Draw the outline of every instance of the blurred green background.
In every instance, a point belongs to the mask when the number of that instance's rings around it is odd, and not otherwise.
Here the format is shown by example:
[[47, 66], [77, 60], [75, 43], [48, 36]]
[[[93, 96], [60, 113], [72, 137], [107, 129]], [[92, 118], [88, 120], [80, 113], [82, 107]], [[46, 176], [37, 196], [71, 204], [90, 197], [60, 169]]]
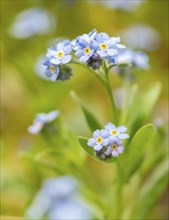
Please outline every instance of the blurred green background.
[[[41, 183], [41, 177], [34, 178], [36, 172], [30, 163], [19, 157], [19, 152], [31, 147], [35, 147], [37, 151], [47, 144], [39, 137], [34, 137], [27, 132], [27, 128], [33, 121], [36, 114], [40, 112], [46, 112], [56, 109], [60, 109], [62, 116], [62, 120], [66, 123], [79, 135], [88, 136], [89, 132], [85, 120], [79, 107], [70, 96], [70, 91], [74, 90], [88, 105], [91, 110], [99, 117], [101, 122], [105, 123], [109, 120], [111, 113], [109, 108], [110, 104], [104, 89], [94, 76], [82, 68], [72, 65], [73, 69], [73, 76], [70, 81], [52, 83], [37, 76], [34, 70], [35, 64], [41, 54], [45, 54], [46, 50], [54, 39], [63, 37], [71, 40], [81, 34], [90, 32], [94, 27], [100, 32], [105, 32], [112, 36], [118, 36], [119, 33], [133, 24], [137, 23], [150, 26], [158, 32], [161, 39], [161, 43], [157, 49], [153, 51], [144, 51], [149, 55], [151, 69], [147, 71], [141, 71], [137, 73], [136, 79], [141, 88], [150, 82], [159, 81], [162, 83], [162, 93], [150, 120], [152, 121], [157, 117], [161, 117], [166, 124], [168, 120], [167, 116], [168, 96], [168, 17], [168, 1], [145, 1], [134, 11], [130, 12], [107, 7], [103, 4], [98, 4], [99, 1], [66, 0], [60, 1], [41, 0], [37, 1], [26, 0], [22, 1], [2, 0], [1, 3], [1, 68], [1, 141], [2, 148], [1, 155], [1, 184], [2, 188], [1, 199], [2, 199], [1, 210], [2, 215], [22, 216], [25, 208]], [[17, 13], [34, 7], [39, 7], [48, 11], [55, 16], [56, 23], [56, 27], [52, 27], [54, 32], [42, 35], [35, 35], [29, 38], [23, 39], [13, 38], [9, 33], [9, 29], [13, 23]], [[159, 201], [158, 208], [160, 212], [155, 209], [152, 215], [159, 217], [160, 213], [167, 210], [166, 192]], [[112, 76], [112, 82], [114, 89], [122, 85], [122, 80], [117, 74]], [[43, 175], [52, 175], [47, 171], [43, 171]], [[124, 43], [123, 36], [120, 40]]]

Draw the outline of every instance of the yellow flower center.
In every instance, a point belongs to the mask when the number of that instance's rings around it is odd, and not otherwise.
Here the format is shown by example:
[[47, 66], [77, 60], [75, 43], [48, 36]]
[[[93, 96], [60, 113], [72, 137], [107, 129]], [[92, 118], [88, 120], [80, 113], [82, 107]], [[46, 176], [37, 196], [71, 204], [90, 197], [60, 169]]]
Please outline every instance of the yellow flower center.
[[112, 150], [117, 150], [117, 145], [116, 144], [112, 144], [111, 148], [112, 146]]
[[50, 70], [53, 74], [54, 73], [56, 69], [55, 69], [54, 65], [52, 65], [50, 66]]
[[90, 52], [92, 50], [88, 47], [87, 46], [84, 50], [84, 52], [87, 56]]
[[101, 45], [100, 43], [100, 47], [102, 50], [106, 50], [108, 47], [106, 43], [102, 43]]
[[111, 133], [111, 134], [115, 136], [119, 134], [120, 133], [116, 130], [112, 130]]
[[58, 51], [57, 53], [57, 57], [60, 58], [62, 58], [64, 54], [64, 52], [62, 51]]
[[97, 143], [100, 144], [102, 143], [103, 139], [102, 137], [98, 137], [96, 140]]

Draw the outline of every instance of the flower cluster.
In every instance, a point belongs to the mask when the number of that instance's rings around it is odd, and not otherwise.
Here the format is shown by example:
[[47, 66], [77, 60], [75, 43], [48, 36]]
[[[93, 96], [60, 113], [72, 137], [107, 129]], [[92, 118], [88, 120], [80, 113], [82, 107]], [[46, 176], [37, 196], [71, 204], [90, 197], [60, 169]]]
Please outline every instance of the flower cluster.
[[69, 79], [71, 75], [71, 68], [66, 65], [72, 60], [72, 52], [74, 51], [75, 55], [79, 58], [80, 62], [85, 63], [90, 67], [95, 70], [99, 69], [103, 62], [103, 59], [105, 59], [111, 63], [114, 63], [118, 54], [121, 49], [126, 47], [120, 43], [120, 37], [111, 37], [107, 34], [103, 32], [98, 34], [95, 29], [88, 34], [84, 34], [71, 41], [67, 40], [64, 40], [53, 47], [48, 49], [44, 63], [46, 67], [45, 75], [50, 77], [51, 81], [55, 81], [59, 79], [64, 80]]
[[52, 220], [57, 219], [62, 220], [66, 220], [73, 219], [71, 220], [93, 219], [93, 215], [92, 211], [83, 200], [82, 196], [81, 195], [78, 190], [78, 182], [73, 177], [69, 176], [60, 176], [62, 177], [54, 178], [50, 178], [45, 180], [41, 188], [38, 192], [30, 205], [26, 211], [26, 215], [27, 219], [33, 220], [38, 219], [45, 219]]
[[47, 123], [51, 122], [57, 118], [59, 116], [60, 112], [56, 110], [55, 110], [53, 111], [52, 111], [48, 113], [41, 113], [37, 114], [35, 119], [33, 125], [29, 126], [28, 128], [28, 132], [35, 135], [36, 134], [38, 134]]
[[93, 147], [96, 153], [96, 157], [97, 155], [100, 159], [104, 159], [114, 157], [118, 157], [124, 150], [123, 144], [122, 140], [130, 137], [129, 136], [129, 135], [125, 133], [127, 130], [128, 129], [124, 126], [120, 126], [116, 127], [114, 124], [110, 123], [108, 123], [105, 127], [104, 129], [94, 131], [93, 136], [93, 138], [88, 139], [88, 143], [87, 141], [88, 146]]

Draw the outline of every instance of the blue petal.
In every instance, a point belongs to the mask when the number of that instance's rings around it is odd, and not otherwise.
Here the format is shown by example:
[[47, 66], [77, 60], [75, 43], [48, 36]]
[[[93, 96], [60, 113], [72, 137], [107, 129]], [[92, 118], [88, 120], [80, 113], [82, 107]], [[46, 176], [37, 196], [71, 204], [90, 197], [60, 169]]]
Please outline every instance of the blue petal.
[[122, 146], [118, 147], [117, 148], [118, 153], [122, 153], [124, 151], [124, 147]]
[[104, 147], [100, 144], [96, 144], [98, 145], [94, 146], [94, 150], [98, 151], [102, 149]]
[[52, 74], [51, 78], [50, 78], [52, 82], [56, 81], [56, 80], [58, 76], [58, 74]]
[[124, 126], [118, 126], [117, 129], [117, 131], [121, 133], [122, 132], [128, 131], [126, 130], [128, 129]]
[[118, 134], [118, 138], [120, 139], [124, 139], [129, 138], [129, 135], [127, 134]]
[[47, 119], [47, 120], [45, 121], [50, 122], [57, 118], [60, 113], [59, 111], [55, 110], [56, 111], [52, 111], [50, 112], [46, 115]]
[[114, 56], [118, 54], [117, 50], [113, 49], [109, 49], [108, 48], [107, 53], [109, 56]]
[[64, 48], [64, 44], [65, 43], [61, 42], [57, 44], [57, 50], [63, 50]]
[[73, 46], [69, 45], [64, 48], [64, 52], [67, 54], [71, 53], [72, 49], [72, 47]]
[[106, 57], [107, 56], [107, 52], [104, 50], [98, 50], [97, 52], [100, 56], [101, 57]]
[[106, 129], [111, 130], [116, 129], [116, 126], [114, 124], [110, 123], [108, 123], [105, 127]]
[[93, 132], [93, 137], [96, 138], [99, 136], [100, 136], [100, 130], [97, 129], [97, 130]]
[[87, 143], [87, 145], [93, 147], [96, 143], [95, 139], [94, 138], [90, 138]]
[[62, 63], [64, 64], [68, 63], [71, 59], [72, 58], [71, 55], [64, 55], [62, 58]]
[[56, 57], [55, 57], [51, 59], [51, 63], [53, 64], [57, 64], [55, 65], [61, 64], [61, 60]]
[[34, 123], [31, 127], [30, 125], [28, 128], [28, 132], [35, 135], [36, 134], [40, 132], [43, 126], [43, 124], [39, 122]]
[[110, 140], [111, 139], [107, 138], [103, 140], [103, 146], [109, 145], [108, 144]]
[[118, 157], [119, 153], [116, 151], [112, 151], [112, 155], [115, 157]]
[[82, 49], [78, 49], [75, 53], [76, 56], [81, 57], [84, 53]]

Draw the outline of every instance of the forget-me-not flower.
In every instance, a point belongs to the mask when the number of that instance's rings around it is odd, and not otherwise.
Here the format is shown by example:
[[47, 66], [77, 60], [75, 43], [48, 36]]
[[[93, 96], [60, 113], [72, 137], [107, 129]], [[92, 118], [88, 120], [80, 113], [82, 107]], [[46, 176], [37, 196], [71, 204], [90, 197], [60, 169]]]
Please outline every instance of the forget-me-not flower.
[[120, 34], [123, 38], [125, 44], [130, 48], [137, 50], [153, 51], [156, 50], [160, 45], [161, 41], [161, 37], [160, 35], [155, 29], [150, 26], [148, 26], [143, 24], [135, 23], [137, 24], [133, 24], [121, 32], [120, 33]]
[[72, 46], [70, 41], [69, 40], [65, 40], [61, 42], [56, 45], [55, 47], [49, 48], [46, 56], [49, 58], [51, 63], [56, 65], [65, 64], [69, 62], [70, 62], [70, 61], [72, 57], [70, 54], [72, 50]]
[[121, 154], [124, 150], [124, 149], [122, 141], [118, 139], [114, 139], [110, 140], [107, 148], [105, 152], [104, 153], [105, 156], [109, 156], [112, 155], [114, 157], [118, 157], [120, 153]]
[[87, 143], [87, 145], [94, 148], [94, 150], [98, 151], [102, 149], [102, 148], [108, 144], [109, 140], [108, 136], [108, 132], [106, 130], [102, 129], [103, 130], [97, 130], [93, 132], [93, 138], [90, 138]]
[[43, 65], [46, 66], [45, 75], [48, 77], [50, 77], [51, 81], [54, 81], [52, 82], [56, 81], [57, 77], [58, 78], [59, 73], [60, 69], [59, 71], [59, 66], [50, 62], [50, 59], [47, 57], [44, 62]]
[[149, 64], [148, 63], [149, 59], [147, 55], [143, 52], [139, 51], [133, 51], [129, 49], [125, 49], [127, 50], [124, 50], [120, 53], [119, 54], [116, 59], [116, 63], [117, 65], [122, 64], [126, 64], [130, 66], [132, 66], [143, 69], [147, 69], [149, 68]]
[[13, 37], [22, 39], [31, 37], [36, 34], [41, 35], [53, 32], [55, 28], [56, 24], [56, 19], [51, 11], [50, 12], [45, 10], [41, 8], [30, 8], [30, 9], [23, 11], [18, 14], [14, 20], [14, 22], [10, 28], [9, 32]]
[[92, 47], [91, 43], [89, 43], [86, 41], [82, 39], [83, 40], [79, 40], [77, 47], [76, 45], [76, 50], [75, 55], [79, 57], [81, 62], [86, 62], [94, 53], [94, 49]]
[[109, 138], [112, 139], [116, 139], [116, 138], [120, 139], [124, 139], [129, 138], [129, 135], [125, 133], [127, 130], [128, 129], [124, 126], [119, 126], [117, 127], [113, 124], [109, 122], [105, 127], [105, 128], [108, 132], [109, 134]]
[[103, 33], [97, 33], [95, 38], [96, 39], [92, 41], [92, 45], [93, 47], [100, 56], [101, 57], [107, 57], [116, 56], [118, 53], [118, 49], [120, 48], [124, 48], [124, 46], [120, 44], [119, 45], [120, 39], [121, 38], [112, 37], [111, 39], [108, 34], [101, 32]]
[[84, 34], [80, 36], [79, 36], [71, 43], [74, 45], [75, 55], [79, 57], [81, 62], [85, 62], [89, 60], [90, 57], [94, 54], [94, 50], [92, 46], [92, 39], [93, 41], [97, 33], [97, 32], [95, 29], [88, 34]]
[[45, 124], [48, 123], [52, 122], [54, 120], [59, 116], [60, 112], [56, 110], [52, 111], [48, 113], [41, 113], [37, 114], [37, 115], [34, 121], [33, 125], [32, 125], [28, 127], [28, 132], [35, 135], [36, 134], [38, 134], [42, 129]]
[[126, 11], [131, 12], [137, 9], [139, 6], [143, 1], [141, 0], [112, 0], [108, 1], [102, 0], [98, 0], [100, 1], [94, 1], [95, 4], [96, 2], [104, 5], [109, 8], [118, 9], [118, 10], [122, 10]]
[[78, 46], [79, 41], [82, 40], [87, 41], [85, 42], [89, 43], [93, 40], [94, 40], [95, 37], [97, 33], [96, 29], [92, 30], [89, 34], [84, 34], [79, 36], [75, 39], [72, 41], [72, 43], [74, 50], [78, 49], [75, 47]]
[[63, 177], [55, 178], [50, 178], [46, 180], [45, 181], [42, 186], [42, 187], [39, 191], [26, 211], [26, 216], [27, 218], [32, 220], [37, 219], [44, 219], [52, 220], [56, 219], [61, 220], [79, 220], [88, 219], [88, 220], [92, 219], [93, 215], [92, 211], [91, 210], [83, 200], [80, 194], [77, 189], [77, 182], [73, 177], [69, 176], [61, 176]]

